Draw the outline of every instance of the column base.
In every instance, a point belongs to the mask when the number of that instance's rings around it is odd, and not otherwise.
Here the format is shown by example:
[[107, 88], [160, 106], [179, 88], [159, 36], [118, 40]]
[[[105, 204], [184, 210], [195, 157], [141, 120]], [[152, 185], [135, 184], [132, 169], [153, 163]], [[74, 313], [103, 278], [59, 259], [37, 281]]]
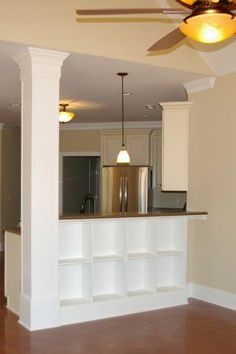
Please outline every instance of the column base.
[[60, 315], [59, 302], [57, 297], [42, 299], [33, 300], [21, 293], [20, 298], [20, 304], [19, 323], [30, 331], [44, 329], [49, 328], [60, 327]]

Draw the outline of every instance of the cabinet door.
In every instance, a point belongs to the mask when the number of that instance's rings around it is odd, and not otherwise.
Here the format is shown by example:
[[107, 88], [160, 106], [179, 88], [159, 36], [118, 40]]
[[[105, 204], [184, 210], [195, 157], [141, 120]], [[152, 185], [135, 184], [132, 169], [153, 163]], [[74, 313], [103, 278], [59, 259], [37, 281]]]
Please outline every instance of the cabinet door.
[[104, 134], [102, 137], [102, 165], [116, 165], [116, 159], [121, 147], [121, 134], [117, 132], [117, 133], [108, 134]]
[[161, 188], [162, 184], [162, 134], [161, 129], [153, 132], [151, 136], [151, 155], [152, 177], [152, 188]]
[[[125, 144], [127, 148], [128, 152], [130, 156], [130, 165], [149, 165], [149, 145], [150, 129], [134, 130], [125, 130]], [[113, 130], [102, 133], [102, 147], [101, 145], [102, 153], [102, 165], [116, 165], [117, 156], [121, 148], [121, 130], [116, 130], [118, 131]]]
[[187, 191], [188, 179], [188, 123], [189, 109], [192, 103], [188, 102], [169, 102], [165, 103], [161, 103], [162, 109], [162, 191]]
[[149, 134], [145, 133], [137, 134], [139, 133], [131, 134], [127, 133], [126, 135], [127, 147], [130, 157], [131, 165], [149, 165]]

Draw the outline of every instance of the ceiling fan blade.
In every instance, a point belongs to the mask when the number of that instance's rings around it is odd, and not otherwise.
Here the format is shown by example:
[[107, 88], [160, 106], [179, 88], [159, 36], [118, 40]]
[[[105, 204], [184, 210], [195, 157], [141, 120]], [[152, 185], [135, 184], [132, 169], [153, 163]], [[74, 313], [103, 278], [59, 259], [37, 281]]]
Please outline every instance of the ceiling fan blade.
[[109, 15], [130, 14], [153, 14], [157, 13], [170, 14], [187, 14], [191, 13], [187, 10], [179, 8], [132, 8], [133, 9], [129, 8], [125, 9], [79, 9], [75, 12], [79, 15]]
[[236, 10], [236, 3], [231, 2], [231, 4], [230, 2], [227, 6], [230, 11], [232, 11]]
[[185, 38], [185, 36], [178, 28], [174, 30], [166, 35], [166, 36], [159, 40], [152, 46], [148, 49], [148, 51], [165, 50], [169, 49], [178, 43]]

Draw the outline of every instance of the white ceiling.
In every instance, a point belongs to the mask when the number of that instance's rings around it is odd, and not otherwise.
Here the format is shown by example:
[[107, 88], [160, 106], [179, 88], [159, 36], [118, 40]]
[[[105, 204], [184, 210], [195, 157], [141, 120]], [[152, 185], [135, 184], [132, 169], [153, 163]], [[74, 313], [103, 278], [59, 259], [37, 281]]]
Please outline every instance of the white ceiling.
[[[75, 123], [81, 122], [85, 123], [90, 122], [114, 122], [120, 120], [121, 102], [121, 79], [115, 74], [120, 71], [126, 71], [130, 74], [125, 79], [125, 90], [133, 94], [125, 97], [125, 119], [131, 121], [160, 120], [160, 113], [159, 102], [170, 101], [186, 100], [186, 96], [183, 83], [195, 80], [204, 77], [203, 75], [149, 65], [83, 54], [78, 54], [72, 53], [65, 62], [62, 69], [62, 75], [60, 89], [60, 101], [66, 103], [70, 103], [70, 107], [76, 114], [76, 118], [72, 121]], [[12, 107], [11, 104], [20, 103], [20, 87], [19, 70], [12, 58], [15, 54], [24, 48], [23, 45], [0, 42], [0, 123], [13, 124], [20, 124], [20, 107]], [[144, 106], [152, 103], [157, 108], [152, 111], [147, 111]]]

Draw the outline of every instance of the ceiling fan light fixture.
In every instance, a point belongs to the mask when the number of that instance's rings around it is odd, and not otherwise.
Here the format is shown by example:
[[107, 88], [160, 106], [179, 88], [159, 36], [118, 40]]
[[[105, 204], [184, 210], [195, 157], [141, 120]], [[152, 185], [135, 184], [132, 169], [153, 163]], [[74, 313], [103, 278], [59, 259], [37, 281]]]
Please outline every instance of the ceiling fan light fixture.
[[67, 106], [70, 106], [67, 104], [60, 104], [59, 118], [59, 122], [62, 123], [66, 123], [72, 120], [73, 119], [75, 114], [72, 112], [68, 112], [66, 109]]
[[192, 15], [188, 17], [184, 20], [180, 26], [180, 31], [188, 37], [196, 41], [203, 43], [217, 43], [225, 40], [229, 38], [236, 33], [236, 21], [232, 13], [217, 12], [213, 10], [205, 10], [200, 14]]

